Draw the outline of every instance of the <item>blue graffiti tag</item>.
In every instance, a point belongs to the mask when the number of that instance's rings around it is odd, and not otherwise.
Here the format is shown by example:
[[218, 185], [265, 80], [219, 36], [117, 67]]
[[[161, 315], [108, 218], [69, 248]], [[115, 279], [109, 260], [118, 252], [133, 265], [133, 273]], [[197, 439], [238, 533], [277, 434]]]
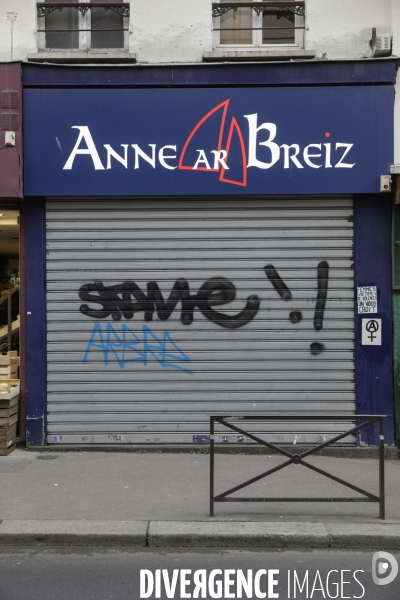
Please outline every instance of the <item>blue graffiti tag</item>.
[[104, 365], [108, 367], [110, 360], [115, 359], [122, 370], [128, 362], [142, 362], [144, 366], [148, 365], [149, 359], [153, 358], [164, 368], [173, 368], [193, 376], [193, 372], [178, 363], [190, 363], [191, 359], [178, 346], [173, 340], [168, 332], [164, 331], [162, 340], [146, 325], [142, 325], [142, 339], [124, 323], [120, 335], [114, 328], [113, 323], [106, 323], [103, 331], [102, 323], [96, 322], [93, 327], [92, 333], [82, 362], [87, 363], [91, 349], [101, 350], [103, 354]]

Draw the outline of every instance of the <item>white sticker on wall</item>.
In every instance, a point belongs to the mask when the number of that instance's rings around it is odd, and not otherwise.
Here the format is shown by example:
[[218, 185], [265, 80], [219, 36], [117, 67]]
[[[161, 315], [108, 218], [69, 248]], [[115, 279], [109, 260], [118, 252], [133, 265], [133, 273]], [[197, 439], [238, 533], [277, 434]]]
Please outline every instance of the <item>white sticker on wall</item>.
[[381, 339], [382, 327], [382, 319], [362, 319], [362, 345], [381, 345], [382, 343]]
[[378, 313], [377, 298], [377, 286], [367, 286], [365, 287], [357, 287], [358, 314], [373, 313]]

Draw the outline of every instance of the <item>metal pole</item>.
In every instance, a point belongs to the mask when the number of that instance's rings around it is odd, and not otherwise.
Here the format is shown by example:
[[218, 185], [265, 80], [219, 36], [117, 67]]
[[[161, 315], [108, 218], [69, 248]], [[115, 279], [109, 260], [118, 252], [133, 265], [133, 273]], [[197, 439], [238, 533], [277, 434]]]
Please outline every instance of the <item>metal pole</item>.
[[210, 416], [210, 516], [213, 517], [214, 515], [214, 418]]
[[379, 417], [379, 496], [380, 500], [379, 504], [380, 508], [380, 518], [385, 520], [385, 483], [384, 460], [384, 424], [383, 417]]
[[7, 301], [7, 315], [8, 333], [7, 337], [8, 351], [11, 351], [12, 337], [11, 322], [12, 324], [11, 313], [11, 294], [9, 294]]

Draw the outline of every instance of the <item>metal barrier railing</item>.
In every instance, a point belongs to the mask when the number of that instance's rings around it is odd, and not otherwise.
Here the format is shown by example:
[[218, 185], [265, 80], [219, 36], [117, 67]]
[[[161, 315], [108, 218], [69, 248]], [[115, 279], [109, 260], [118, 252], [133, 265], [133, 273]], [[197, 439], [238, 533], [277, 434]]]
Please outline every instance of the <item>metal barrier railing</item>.
[[[210, 416], [210, 516], [214, 516], [214, 503], [219, 502], [368, 502], [379, 503], [379, 517], [385, 520], [385, 487], [384, 464], [384, 415], [314, 415], [310, 416], [300, 415], [246, 415], [232, 413], [226, 416]], [[303, 460], [326, 447], [331, 445], [358, 431], [375, 423], [379, 423], [379, 496], [373, 494]], [[215, 426], [216, 422], [288, 458], [286, 461], [218, 495], [214, 496]], [[364, 497], [244, 497], [234, 497], [230, 495], [292, 464], [301, 465], [349, 488], [361, 494]], [[335, 436], [331, 439], [303, 452], [292, 454], [285, 449], [262, 439], [227, 421], [329, 421], [333, 422], [348, 421], [363, 422], [340, 434]]]

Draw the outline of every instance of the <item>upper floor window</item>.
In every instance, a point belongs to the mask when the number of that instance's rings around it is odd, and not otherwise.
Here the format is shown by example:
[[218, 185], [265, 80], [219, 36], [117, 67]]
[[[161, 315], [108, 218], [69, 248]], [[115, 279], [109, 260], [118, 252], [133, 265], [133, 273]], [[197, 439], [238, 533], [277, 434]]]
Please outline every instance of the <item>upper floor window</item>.
[[129, 22], [129, 3], [124, 4], [121, 0], [117, 1], [109, 0], [77, 0], [68, 2], [64, 0], [47, 0], [37, 3], [38, 23], [38, 48], [43, 49], [76, 50], [103, 49], [120, 49], [128, 46], [127, 37]]
[[304, 0], [277, 0], [259, 1], [221, 0], [212, 4], [213, 10], [214, 47], [223, 47], [232, 46], [236, 48], [248, 49], [252, 47], [275, 46], [304, 47], [304, 23], [305, 5]]

